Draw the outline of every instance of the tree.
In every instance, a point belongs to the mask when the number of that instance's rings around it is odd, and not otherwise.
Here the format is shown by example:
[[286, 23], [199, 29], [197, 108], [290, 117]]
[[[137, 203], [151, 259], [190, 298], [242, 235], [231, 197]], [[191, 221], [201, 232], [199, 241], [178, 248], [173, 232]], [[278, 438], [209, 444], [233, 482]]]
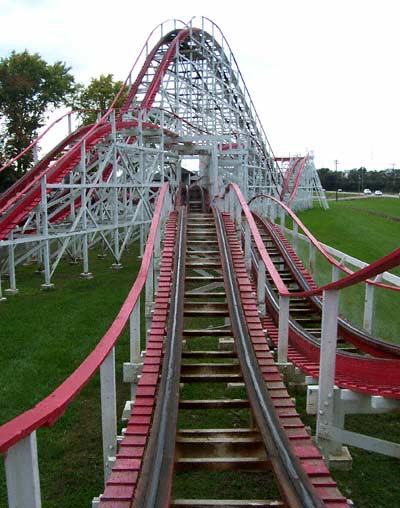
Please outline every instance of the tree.
[[[75, 89], [74, 77], [69, 73], [70, 69], [63, 62], [58, 61], [51, 65], [45, 62], [38, 53], [31, 54], [26, 50], [20, 53], [13, 51], [9, 57], [0, 60], [0, 118], [3, 130], [0, 134], [3, 138], [5, 155], [8, 160], [15, 156], [32, 142], [38, 130], [44, 123], [46, 113], [52, 108], [58, 107], [69, 102]], [[28, 169], [32, 161], [32, 154], [27, 154], [17, 162], [14, 168], [9, 169], [15, 172], [10, 180], [15, 180]]]
[[[109, 107], [122, 86], [122, 81], [113, 81], [113, 74], [108, 74], [106, 75], [102, 75], [98, 78], [92, 78], [88, 86], [79, 85], [74, 102], [74, 108], [79, 109], [92, 110], [90, 111], [81, 111], [80, 116], [84, 124], [94, 123], [96, 120], [98, 112], [99, 113], [103, 114]], [[117, 108], [121, 106], [125, 98], [125, 94], [122, 94], [116, 105]]]

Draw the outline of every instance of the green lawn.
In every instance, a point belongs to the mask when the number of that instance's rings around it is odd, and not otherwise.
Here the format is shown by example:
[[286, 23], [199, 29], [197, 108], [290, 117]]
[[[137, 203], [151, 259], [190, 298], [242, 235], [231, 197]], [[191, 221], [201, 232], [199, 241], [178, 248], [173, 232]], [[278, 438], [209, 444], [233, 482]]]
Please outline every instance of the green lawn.
[[[400, 200], [391, 198], [368, 198], [359, 200], [332, 202], [328, 211], [317, 208], [300, 213], [299, 217], [318, 240], [365, 262], [373, 262], [400, 247]], [[373, 333], [377, 336], [400, 344], [400, 315], [397, 310], [400, 304], [400, 293], [376, 288], [375, 293], [375, 309]], [[360, 284], [341, 291], [340, 312], [357, 325], [362, 327], [365, 291], [365, 284]], [[317, 271], [315, 278], [320, 285], [330, 282], [332, 277], [330, 265], [326, 262], [322, 255], [317, 254], [316, 259]], [[305, 264], [308, 265], [308, 247], [301, 241], [299, 247], [299, 254]], [[390, 271], [399, 277], [400, 273], [400, 266]], [[348, 265], [350, 269], [357, 271], [356, 267]]]
[[[333, 202], [329, 203], [330, 208], [325, 211], [317, 207], [300, 213], [299, 217], [303, 222], [320, 241], [338, 249], [366, 262], [372, 262], [400, 247], [400, 222], [392, 219], [395, 218], [400, 219], [400, 199], [388, 198], [369, 198], [357, 200]], [[392, 271], [400, 276], [400, 269]]]
[[[0, 358], [0, 381], [1, 391], [0, 424], [35, 404], [49, 393], [73, 371], [93, 348], [116, 315], [135, 278], [139, 265], [137, 250], [133, 250], [123, 258], [124, 269], [117, 271], [110, 269], [111, 259], [97, 259], [94, 252], [91, 257], [90, 268], [95, 277], [89, 281], [78, 278], [82, 267], [63, 264], [54, 276], [55, 291], [45, 292], [38, 290], [42, 280], [29, 265], [18, 270], [17, 279], [20, 294], [0, 304], [2, 354]], [[91, 499], [103, 491], [100, 422], [99, 378], [95, 376], [59, 421], [51, 429], [43, 429], [38, 432], [39, 454], [43, 508], [78, 508], [91, 506]], [[399, 222], [363, 213], [367, 210], [398, 218], [400, 201], [373, 198], [358, 201], [332, 203], [329, 211], [313, 210], [302, 213], [301, 218], [319, 239], [366, 261], [371, 261], [398, 247]], [[399, 479], [400, 461], [354, 450], [355, 467], [352, 473], [335, 475], [344, 494], [352, 497], [357, 507], [385, 508], [400, 505]], [[348, 421], [352, 428], [378, 426], [382, 436], [393, 436], [393, 429], [399, 429], [398, 415], [369, 419], [353, 417]], [[128, 387], [121, 384], [121, 364], [129, 358], [127, 334], [125, 332], [117, 348], [119, 415], [124, 401], [129, 397]], [[6, 506], [5, 482], [1, 465], [0, 478], [0, 507]], [[351, 224], [364, 234], [358, 233], [354, 241]], [[383, 320], [393, 322], [392, 316], [386, 314]], [[381, 479], [378, 486], [375, 478], [379, 473]]]
[[[17, 283], [20, 293], [0, 304], [2, 354], [0, 358], [0, 381], [1, 391], [0, 424], [33, 406], [57, 387], [82, 361], [98, 342], [115, 317], [134, 280], [139, 267], [138, 251], [135, 246], [122, 260], [123, 270], [111, 270], [111, 258], [98, 259], [93, 252], [90, 261], [90, 269], [94, 275], [94, 279], [84, 280], [79, 277], [82, 266], [63, 263], [56, 272], [54, 277], [55, 289], [51, 291], [40, 291], [42, 278], [34, 272], [34, 266], [28, 266], [17, 270]], [[92, 497], [101, 493], [103, 489], [103, 480], [99, 378], [97, 374], [89, 383], [68, 409], [63, 417], [51, 428], [38, 430], [39, 462], [43, 503], [43, 508], [74, 508], [90, 506]], [[122, 363], [129, 360], [128, 336], [125, 331], [116, 349], [116, 364], [118, 380], [118, 415], [122, 413], [123, 402], [129, 398], [128, 386], [122, 384]], [[1, 460], [0, 473], [0, 507], [7, 507], [3, 464]]]

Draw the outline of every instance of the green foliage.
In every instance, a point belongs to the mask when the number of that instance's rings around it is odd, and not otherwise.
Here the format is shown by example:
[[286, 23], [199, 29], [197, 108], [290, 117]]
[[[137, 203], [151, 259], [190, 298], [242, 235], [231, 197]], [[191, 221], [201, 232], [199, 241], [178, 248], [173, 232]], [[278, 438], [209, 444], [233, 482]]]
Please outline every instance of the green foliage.
[[[79, 114], [84, 124], [94, 123], [97, 117], [97, 113], [103, 114], [109, 107], [122, 86], [122, 81], [113, 81], [113, 74], [108, 74], [106, 75], [102, 75], [98, 78], [92, 78], [88, 86], [79, 85], [74, 102], [74, 108], [78, 109], [93, 110], [91, 111], [84, 111]], [[121, 106], [124, 100], [125, 94], [122, 94], [116, 105], [117, 108]]]
[[365, 167], [359, 167], [361, 168], [344, 171], [332, 171], [328, 168], [322, 168], [317, 170], [321, 181], [322, 186], [324, 189], [332, 191], [340, 188], [344, 191], [357, 192], [361, 192], [368, 187], [371, 191], [380, 190], [384, 192], [394, 192], [396, 193], [400, 191], [400, 169], [393, 168], [380, 171], [367, 171]]
[[[70, 69], [63, 62], [58, 61], [51, 65], [45, 62], [38, 53], [31, 54], [26, 50], [20, 53], [13, 51], [9, 57], [0, 60], [0, 117], [2, 128], [0, 135], [1, 147], [6, 160], [17, 155], [32, 142], [39, 128], [43, 125], [46, 113], [50, 109], [67, 103], [74, 89], [74, 77], [69, 73]], [[32, 161], [32, 154], [28, 154], [19, 160], [3, 179], [14, 181], [28, 169]]]

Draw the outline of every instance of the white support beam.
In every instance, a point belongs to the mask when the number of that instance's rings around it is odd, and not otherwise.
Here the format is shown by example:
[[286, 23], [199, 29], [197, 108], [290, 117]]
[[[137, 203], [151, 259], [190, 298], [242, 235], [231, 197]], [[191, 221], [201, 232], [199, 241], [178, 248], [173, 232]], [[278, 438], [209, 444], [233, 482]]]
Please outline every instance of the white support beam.
[[286, 363], [288, 354], [288, 346], [289, 324], [289, 310], [290, 300], [288, 296], [279, 296], [279, 312], [278, 335], [278, 363]]
[[311, 241], [309, 241], [309, 269], [311, 274], [314, 275], [316, 272], [316, 249]]
[[400, 444], [383, 440], [369, 436], [345, 430], [332, 425], [328, 425], [322, 424], [320, 427], [320, 435], [323, 439], [339, 441], [351, 446], [363, 449], [371, 452], [378, 453], [396, 458], [400, 458]]
[[330, 453], [330, 443], [325, 442], [320, 432], [320, 425], [332, 425], [334, 417], [334, 389], [336, 358], [337, 334], [337, 326], [339, 302], [339, 290], [325, 290], [323, 294], [322, 328], [320, 354], [320, 385], [318, 402], [317, 425], [316, 436], [317, 442], [321, 447], [324, 455]]
[[247, 221], [246, 220], [244, 227], [244, 253], [246, 269], [250, 272], [251, 266], [251, 234], [249, 225]]
[[149, 268], [145, 284], [145, 317], [146, 329], [147, 331], [150, 327], [152, 316], [152, 309], [154, 297], [154, 276], [153, 267], [154, 257], [152, 253]]
[[34, 432], [14, 445], [5, 453], [5, 465], [7, 486], [8, 502], [9, 508], [41, 508], [41, 499], [37, 448], [36, 433]]
[[298, 238], [299, 240], [298, 231], [298, 226], [297, 222], [293, 221], [292, 238], [292, 246], [295, 252], [298, 253]]
[[124, 382], [129, 382], [131, 385], [131, 400], [133, 400], [135, 395], [137, 380], [142, 365], [141, 348], [140, 306], [140, 297], [139, 297], [134, 307], [130, 317], [130, 361], [123, 364], [123, 374]]
[[335, 265], [332, 265], [332, 282], [335, 282], [339, 280], [340, 278], [341, 271], [340, 268]]
[[280, 229], [283, 235], [285, 232], [285, 223], [286, 217], [285, 210], [282, 208], [280, 208]]
[[[366, 283], [365, 286], [365, 297], [364, 306], [363, 327], [367, 332], [372, 333], [373, 329], [374, 304], [375, 287], [372, 284]], [[374, 280], [374, 282], [382, 282], [382, 274], [379, 274]]]
[[103, 455], [104, 471], [104, 481], [106, 481], [111, 471], [109, 460], [110, 457], [115, 457], [117, 450], [117, 426], [116, 403], [115, 359], [115, 349], [113, 348], [105, 359], [100, 368], [101, 402], [102, 426]]
[[257, 300], [258, 310], [261, 316], [265, 316], [265, 288], [266, 274], [266, 270], [264, 262], [261, 259], [258, 264], [257, 285]]

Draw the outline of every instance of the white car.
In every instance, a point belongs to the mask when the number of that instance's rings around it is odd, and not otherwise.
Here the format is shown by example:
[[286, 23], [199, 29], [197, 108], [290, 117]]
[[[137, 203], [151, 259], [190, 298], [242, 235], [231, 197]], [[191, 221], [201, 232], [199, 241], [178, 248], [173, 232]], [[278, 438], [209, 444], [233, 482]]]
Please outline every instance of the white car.
[[376, 195], [374, 196], [382, 196], [382, 192], [380, 190], [376, 190], [374, 194]]
[[364, 194], [367, 194], [365, 195], [371, 194], [371, 190], [367, 188], [363, 190]]

